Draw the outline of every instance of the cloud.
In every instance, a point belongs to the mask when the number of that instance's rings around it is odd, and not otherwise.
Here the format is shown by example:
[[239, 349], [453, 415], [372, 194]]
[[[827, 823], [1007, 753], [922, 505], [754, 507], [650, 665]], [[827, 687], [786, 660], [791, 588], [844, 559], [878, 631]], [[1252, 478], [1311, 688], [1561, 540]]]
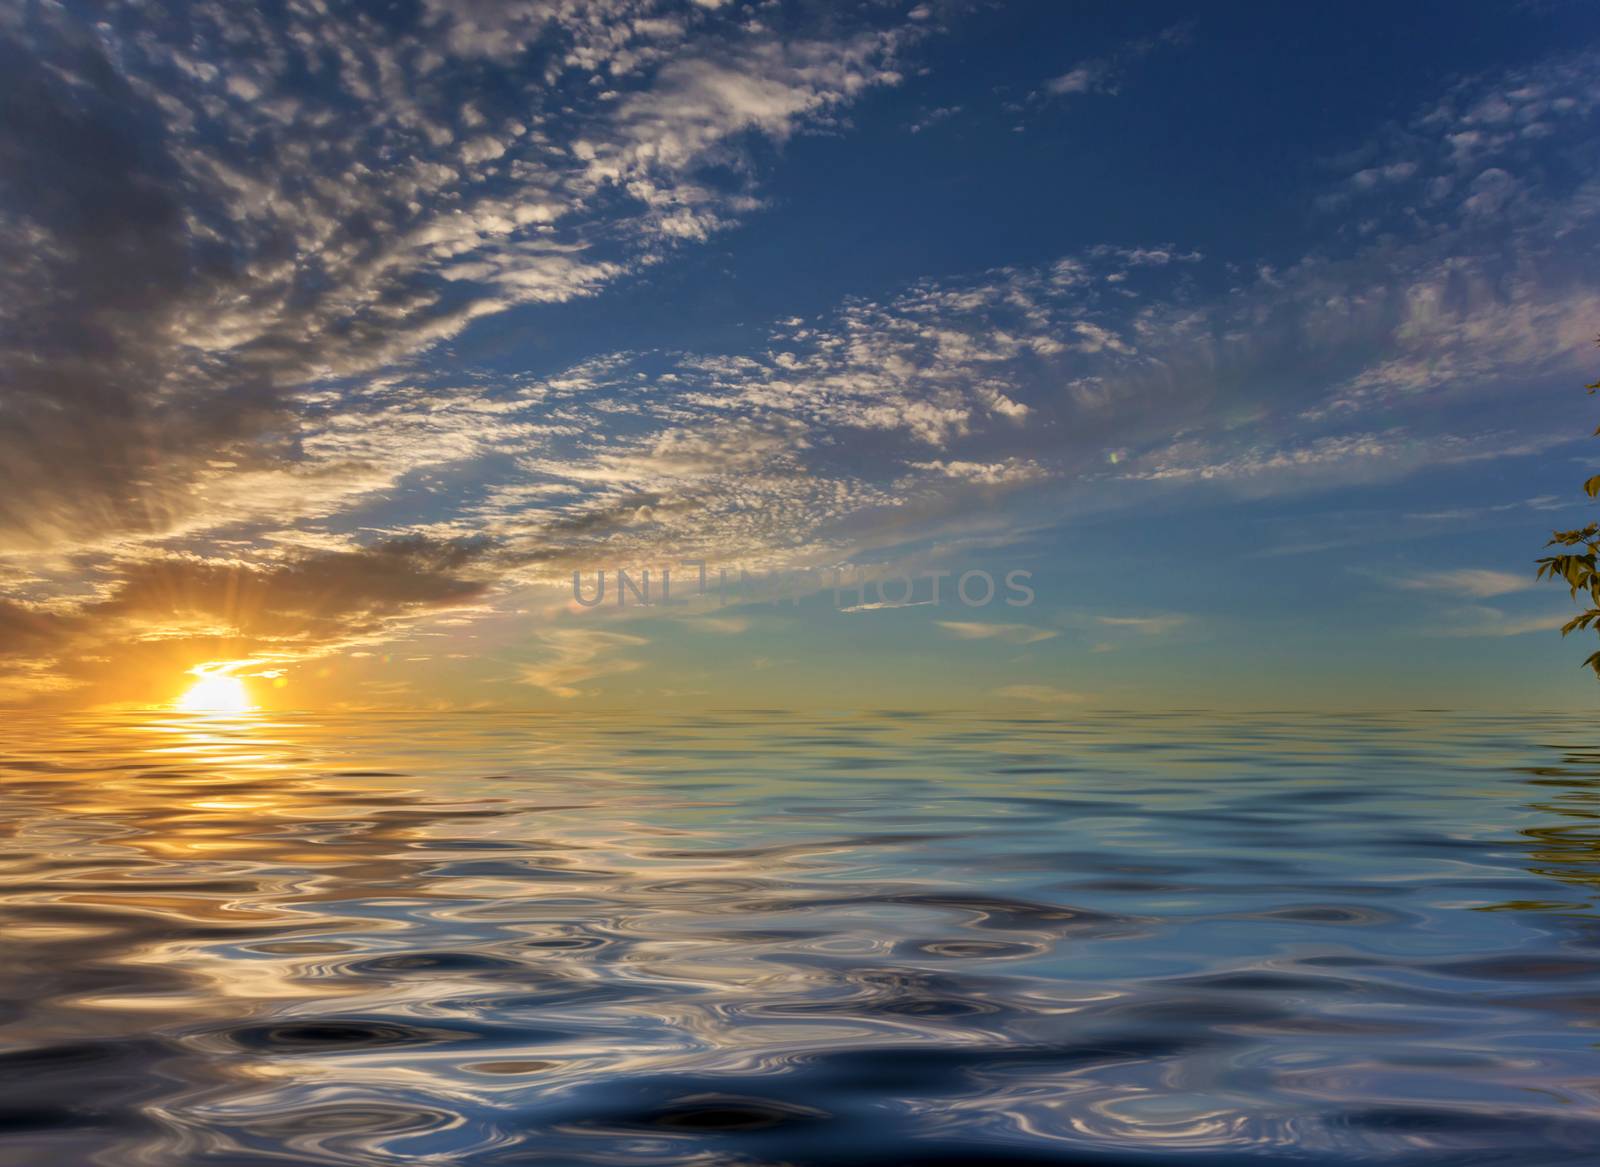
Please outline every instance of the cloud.
[[446, 543], [412, 535], [352, 551], [311, 552], [266, 565], [173, 556], [146, 559], [125, 565], [115, 586], [106, 597], [86, 610], [90, 615], [111, 616], [146, 624], [156, 636], [174, 620], [199, 619], [223, 627], [228, 635], [314, 643], [368, 633], [383, 619], [418, 609], [464, 604], [483, 595], [489, 584], [486, 578], [474, 578], [491, 552], [483, 542]]
[[1108, 87], [1112, 72], [1112, 65], [1107, 61], [1095, 60], [1084, 62], [1065, 73], [1045, 82], [1044, 91], [1050, 95], [1057, 96], [1087, 93]]
[[8, 667], [28, 673], [32, 680], [18, 686], [39, 693], [88, 686], [111, 699], [125, 694], [148, 699], [148, 683], [205, 664], [225, 662], [234, 668], [262, 668], [312, 659], [395, 637], [419, 618], [476, 607], [500, 572], [499, 551], [484, 541], [444, 541], [409, 535], [347, 550], [280, 549], [276, 559], [267, 563], [163, 552], [107, 565], [95, 593], [47, 605], [0, 601], [0, 656], [11, 656]]
[[1427, 630], [1431, 635], [1447, 637], [1474, 638], [1501, 638], [1559, 629], [1573, 617], [1574, 610], [1525, 616], [1511, 616], [1499, 609], [1484, 605], [1475, 605], [1452, 609], [1444, 614], [1445, 623]]
[[1199, 263], [1205, 256], [1197, 250], [1184, 250], [1173, 244], [1169, 243], [1161, 245], [1130, 247], [1106, 244], [1097, 245], [1089, 249], [1089, 254], [1097, 258], [1114, 257], [1133, 267], [1162, 267], [1172, 263]]
[[[73, 625], [50, 642], [69, 656], [28, 658], [36, 690], [77, 682], [93, 644], [138, 621], [141, 635], [248, 652], [300, 625], [300, 652], [335, 642], [330, 626], [347, 619], [358, 636], [375, 635], [409, 613], [472, 598], [621, 527], [682, 522], [702, 493], [743, 474], [777, 496], [806, 494], [799, 464], [773, 467], [805, 439], [781, 418], [666, 430], [565, 480], [595, 489], [530, 521], [484, 497], [429, 506], [443, 468], [532, 465], [553, 438], [596, 433], [595, 416], [579, 409], [555, 419], [537, 397], [429, 375], [440, 348], [477, 323], [513, 308], [588, 297], [759, 210], [760, 146], [829, 127], [868, 90], [898, 84], [897, 55], [922, 32], [890, 14], [787, 23], [782, 36], [733, 12], [608, 0], [586, 5], [430, 1], [383, 18], [295, 5], [272, 17], [202, 3], [142, 13], [109, 9], [91, 24], [67, 10], [44, 9], [0, 29], [0, 164], [10, 177], [0, 197], [0, 362], [7, 368], [0, 459], [0, 573], [23, 624], [57, 611]], [[405, 584], [423, 588], [424, 552], [394, 553], [384, 534], [454, 545], [488, 526], [502, 549], [462, 579], [437, 571], [438, 593], [395, 594]], [[313, 524], [382, 504], [391, 507], [368, 551], [294, 558], [263, 531], [296, 527], [308, 543], [329, 534]], [[497, 500], [559, 499], [557, 481], [488, 483]], [[313, 604], [296, 589], [313, 577], [325, 588]]]
[[[781, 469], [803, 473], [810, 490], [779, 474], [748, 486], [783, 501], [793, 527], [825, 537], [923, 516], [973, 514], [981, 505], [961, 498], [960, 486], [1094, 491], [1108, 505], [1150, 497], [1141, 488], [1207, 483], [1253, 497], [1390, 480], [1430, 467], [1541, 452], [1562, 435], [1533, 433], [1493, 395], [1508, 376], [1552, 378], [1576, 371], [1600, 307], [1600, 295], [1571, 241], [1595, 235], [1600, 202], [1556, 189], [1528, 191], [1511, 229], [1514, 246], [1484, 235], [1474, 216], [1457, 203], [1423, 231], [1355, 241], [1342, 255], [1314, 254], [1287, 268], [1262, 268], [1214, 298], [1194, 295], [1188, 277], [1206, 258], [1179, 243], [1101, 244], [1053, 262], [922, 282], [879, 300], [856, 300], [818, 317], [780, 321], [753, 351], [679, 355], [633, 354], [611, 373], [617, 394], [626, 391], [629, 362], [662, 394], [659, 405], [629, 407], [634, 417], [655, 412], [701, 430], [718, 417], [787, 425], [794, 445]], [[607, 450], [579, 473], [598, 481], [656, 455], [639, 439], [634, 450]], [[1369, 160], [1374, 199], [1411, 181], [1408, 162]], [[1480, 424], [1476, 431], [1440, 421], [1445, 400]], [[1552, 66], [1548, 86], [1555, 93], [1580, 83], [1565, 66]], [[868, 459], [897, 473], [890, 485], [861, 474]], [[722, 522], [714, 504], [695, 509], [696, 523]]]
[[545, 659], [520, 666], [517, 678], [520, 683], [536, 687], [558, 698], [572, 699], [587, 695], [582, 685], [601, 678], [634, 671], [641, 667], [638, 661], [611, 655], [618, 650], [646, 645], [650, 641], [640, 636], [620, 632], [583, 628], [550, 629], [539, 634], [538, 642]]
[[[1331, 173], [1327, 190], [1375, 228], [1342, 224], [1296, 263], [1234, 269], [1179, 239], [1121, 239], [1029, 263], [919, 280], [750, 328], [724, 347], [589, 353], [557, 372], [474, 366], [450, 346], [497, 315], [596, 295], [761, 211], [765, 149], [810, 132], [836, 132], [863, 95], [896, 85], [918, 31], [886, 10], [760, 25], [740, 6], [427, 2], [380, 21], [288, 8], [280, 21], [199, 4], [191, 12], [110, 10], [95, 27], [50, 7], [0, 46], [0, 162], [10, 177], [0, 205], [0, 360], [9, 372], [0, 442], [0, 630], [20, 685], [54, 689], [95, 677], [94, 656], [309, 654], [392, 635], [432, 613], [485, 610], [593, 563], [644, 562], [661, 552], [768, 567], [839, 564], [867, 550], [930, 558], [972, 545], [1003, 546], [1089, 500], [1106, 509], [1206, 487], [1260, 495], [1337, 486], [1546, 449], [1561, 436], [1530, 429], [1520, 386], [1566, 378], [1587, 355], [1600, 300], [1589, 260], [1600, 226], [1594, 142], [1577, 131], [1597, 104], [1592, 54], [1460, 84]], [[553, 641], [549, 691], [582, 689], [584, 667], [612, 668], [626, 643]], [[1062, 95], [1111, 85], [1145, 47], [1063, 72]], [[1568, 166], [1541, 166], [1545, 130], [1571, 144]], [[1107, 618], [1132, 631], [1170, 631], [1177, 616]]]
[[1058, 631], [1020, 624], [946, 621], [937, 621], [938, 625], [961, 640], [997, 640], [1013, 644], [1026, 645], [1052, 639], [1058, 635]]
[[1036, 461], [1015, 458], [999, 462], [986, 463], [956, 460], [948, 461], [914, 462], [909, 464], [912, 468], [932, 472], [947, 478], [988, 486], [1017, 484], [1035, 481], [1046, 477], [1048, 472]]
[[[717, 55], [697, 53], [668, 60], [658, 69], [649, 91], [628, 94], [619, 104], [600, 141], [580, 137], [573, 150], [596, 180], [643, 184], [647, 203], [673, 193], [656, 185], [656, 176], [673, 175], [727, 148], [734, 137], [753, 130], [780, 141], [795, 132], [802, 118], [819, 115], [875, 86], [900, 80], [888, 65], [897, 43], [894, 32], [865, 32], [834, 40], [781, 40], [769, 38], [731, 42]], [[702, 192], [695, 190], [691, 199], [672, 199], [674, 208], [693, 214]]]
[[921, 133], [930, 128], [961, 113], [962, 106], [935, 107], [926, 112], [909, 126], [909, 132], [913, 134]]
[[1411, 161], [1399, 161], [1380, 166], [1368, 167], [1351, 176], [1349, 180], [1350, 185], [1358, 190], [1365, 191], [1372, 190], [1384, 184], [1403, 182], [1415, 176], [1419, 169], [1418, 164]]
[[93, 27], [55, 9], [8, 29], [0, 49], [1, 163], [12, 176], [0, 212], [0, 354], [13, 373], [0, 443], [0, 550], [56, 549], [165, 534], [219, 519], [192, 488], [201, 479], [281, 472], [301, 459], [295, 432], [307, 419], [303, 387], [337, 384], [412, 360], [486, 318], [518, 305], [583, 298], [736, 221], [759, 205], [747, 147], [821, 126], [867, 90], [899, 81], [893, 61], [912, 26], [831, 20], [832, 36], [755, 32], [734, 14], [632, 4], [429, 4], [382, 21], [293, 6], [274, 19], [200, 3], [175, 12], [109, 12]]
[[751, 625], [750, 619], [743, 617], [725, 617], [703, 616], [689, 621], [688, 627], [699, 629], [723, 635], [736, 635], [744, 633]]
[[1017, 700], [1049, 705], [1081, 703], [1092, 698], [1093, 694], [1070, 691], [1049, 685], [1039, 684], [1015, 684], [1002, 687], [993, 691], [995, 696], [1010, 700]]
[[8, 668], [17, 663], [16, 658], [38, 657], [50, 654], [75, 632], [79, 624], [77, 618], [38, 606], [0, 599], [0, 658], [8, 658]]
[[1393, 578], [1390, 582], [1401, 589], [1464, 595], [1475, 598], [1486, 598], [1530, 590], [1538, 586], [1531, 573], [1513, 573], [1495, 570], [1462, 569], [1426, 572]]
[[1107, 57], [1088, 59], [1080, 62], [1066, 72], [1044, 82], [1039, 93], [1053, 97], [1071, 96], [1092, 93], [1119, 93], [1122, 75], [1129, 67], [1162, 47], [1183, 46], [1190, 38], [1191, 26], [1186, 23], [1169, 27], [1155, 36], [1131, 41]]
[[1190, 617], [1182, 614], [1164, 614], [1147, 616], [1102, 616], [1096, 618], [1096, 622], [1101, 625], [1114, 628], [1125, 629], [1149, 636], [1158, 636], [1167, 634], [1190, 622]]
[[1572, 506], [1572, 501], [1552, 495], [1542, 495], [1519, 501], [1483, 506], [1453, 507], [1432, 511], [1407, 513], [1403, 517], [1409, 520], [1433, 521], [1478, 521], [1508, 512], [1525, 509], [1537, 511], [1547, 511], [1567, 509]]

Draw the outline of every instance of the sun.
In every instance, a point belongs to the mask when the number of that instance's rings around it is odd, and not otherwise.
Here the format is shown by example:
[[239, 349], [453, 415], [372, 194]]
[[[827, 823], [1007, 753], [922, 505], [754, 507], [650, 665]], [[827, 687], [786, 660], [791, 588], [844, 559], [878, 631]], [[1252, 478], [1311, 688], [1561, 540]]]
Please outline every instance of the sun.
[[245, 683], [237, 677], [213, 670], [214, 666], [200, 666], [191, 671], [199, 678], [173, 705], [177, 710], [196, 713], [246, 713], [256, 709]]

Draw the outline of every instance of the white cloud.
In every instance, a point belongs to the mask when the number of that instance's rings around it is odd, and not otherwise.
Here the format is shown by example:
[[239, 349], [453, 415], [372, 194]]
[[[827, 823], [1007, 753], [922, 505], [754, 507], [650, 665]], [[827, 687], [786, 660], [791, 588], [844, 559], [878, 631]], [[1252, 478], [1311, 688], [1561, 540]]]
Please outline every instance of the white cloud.
[[908, 127], [911, 134], [918, 134], [962, 112], [962, 106], [948, 106], [930, 109]]
[[1128, 42], [1109, 56], [1081, 61], [1066, 72], [1044, 82], [1040, 93], [1056, 97], [1089, 93], [1118, 93], [1122, 73], [1129, 67], [1159, 48], [1181, 46], [1188, 41], [1190, 27], [1187, 23], [1167, 27], [1157, 35]]
[[1146, 616], [1102, 616], [1097, 618], [1097, 623], [1109, 627], [1126, 629], [1150, 636], [1157, 636], [1167, 634], [1188, 623], [1190, 619], [1186, 614], [1161, 614]]
[[1501, 638], [1557, 630], [1576, 614], [1574, 610], [1525, 616], [1513, 616], [1491, 606], [1467, 606], [1449, 611], [1443, 615], [1447, 622], [1429, 630], [1433, 636], [1472, 638]]
[[1025, 645], [1053, 639], [1058, 635], [1057, 631], [1022, 624], [948, 621], [937, 621], [937, 625], [961, 640], [996, 640], [1012, 644]]
[[1045, 91], [1056, 96], [1087, 93], [1106, 86], [1112, 69], [1106, 61], [1089, 61], [1075, 67], [1069, 71], [1046, 82], [1044, 86]]
[[1433, 593], [1450, 593], [1479, 598], [1486, 598], [1530, 590], [1538, 586], [1531, 573], [1512, 573], [1498, 570], [1460, 569], [1419, 573], [1395, 578], [1391, 581], [1396, 587]]
[[573, 699], [593, 693], [580, 687], [598, 679], [633, 671], [641, 667], [639, 661], [612, 655], [616, 651], [648, 644], [648, 639], [627, 633], [586, 628], [549, 629], [539, 634], [538, 642], [543, 655], [537, 662], [520, 665], [517, 678], [521, 683], [539, 688], [558, 698]]
[[1043, 467], [1031, 460], [1013, 458], [1000, 462], [984, 463], [958, 460], [909, 463], [912, 468], [932, 472], [944, 477], [986, 486], [1017, 484], [1036, 481], [1048, 475]]

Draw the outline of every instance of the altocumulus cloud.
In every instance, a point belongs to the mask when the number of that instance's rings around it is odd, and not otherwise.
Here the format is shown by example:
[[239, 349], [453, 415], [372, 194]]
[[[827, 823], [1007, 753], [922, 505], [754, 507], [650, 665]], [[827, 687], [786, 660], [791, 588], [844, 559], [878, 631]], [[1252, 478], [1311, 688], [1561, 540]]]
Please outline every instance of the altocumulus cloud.
[[[362, 8], [289, 3], [277, 16], [208, 3], [155, 10], [115, 5], [94, 25], [47, 5], [8, 9], [0, 24], [4, 92], [3, 346], [8, 370], [0, 550], [49, 549], [166, 532], [192, 518], [195, 482], [219, 471], [293, 474], [306, 461], [298, 443], [304, 386], [344, 384], [427, 350], [478, 319], [521, 303], [571, 300], [662, 259], [681, 240], [703, 238], [756, 205], [750, 190], [706, 185], [702, 170], [735, 167], [750, 135], [782, 139], [876, 86], [897, 82], [893, 61], [906, 31], [856, 26], [819, 39], [776, 35], [696, 5], [431, 5], [380, 20]], [[334, 475], [327, 488], [344, 492], [349, 477]]]
[[[396, 372], [478, 320], [519, 305], [586, 297], [733, 223], [759, 206], [746, 146], [827, 124], [868, 90], [899, 83], [895, 60], [917, 30], [904, 21], [830, 20], [827, 28], [772, 30], [711, 5], [634, 3], [431, 3], [380, 15], [361, 5], [288, 3], [271, 13], [218, 4], [107, 7], [92, 23], [53, 5], [12, 6], [0, 14], [0, 171], [0, 355], [6, 367], [0, 429], [0, 551], [27, 563], [7, 612], [11, 647], [41, 648], [171, 606], [191, 616], [225, 577], [256, 607], [207, 615], [249, 643], [302, 576], [335, 574], [340, 618], [456, 599], [455, 593], [393, 597], [387, 589], [417, 572], [361, 574], [354, 559], [306, 560], [287, 569], [262, 560], [259, 527], [326, 517], [395, 490], [406, 475], [515, 447], [525, 451], [564, 422], [515, 418], [473, 392], [411, 383]], [[229, 554], [258, 560], [220, 565], [214, 552], [163, 553], [164, 541], [207, 539], [226, 529]], [[311, 643], [324, 640], [320, 611], [284, 610]], [[82, 556], [101, 557], [94, 585], [111, 596], [81, 600]], [[398, 558], [387, 543], [370, 553], [374, 563]]]
[[[601, 294], [762, 212], [761, 150], [807, 131], [844, 132], [851, 107], [898, 84], [935, 23], [880, 8], [765, 24], [731, 5], [425, 3], [380, 18], [366, 8], [287, 3], [273, 19], [231, 6], [109, 7], [94, 24], [44, 5], [0, 13], [0, 321], [0, 550], [13, 688], [41, 691], [79, 683], [131, 656], [266, 655], [277, 661], [376, 642], [425, 613], [479, 611], [596, 562], [640, 562], [657, 553], [803, 568], [947, 538], [998, 547], [1085, 491], [1103, 508], [1196, 489], [1275, 495], [1546, 449], [1557, 436], [1523, 431], [1494, 395], [1509, 372], [1565, 378], [1590, 338], [1600, 299], [1586, 261], [1600, 231], [1593, 142], [1577, 133], [1600, 103], [1587, 55], [1459, 83], [1378, 136], [1382, 146], [1328, 179], [1322, 213], [1358, 211], [1372, 229], [1278, 266], [1226, 267], [1181, 240], [1109, 240], [1051, 260], [928, 279], [766, 325], [742, 348], [594, 352], [554, 375], [445, 367], [439, 356], [458, 335], [497, 314]], [[525, 679], [548, 692], [576, 693], [632, 643], [551, 638]], [[1540, 141], [1568, 133], [1575, 163], [1559, 173], [1536, 165]], [[1471, 406], [1476, 430], [1447, 429], [1440, 405]]]

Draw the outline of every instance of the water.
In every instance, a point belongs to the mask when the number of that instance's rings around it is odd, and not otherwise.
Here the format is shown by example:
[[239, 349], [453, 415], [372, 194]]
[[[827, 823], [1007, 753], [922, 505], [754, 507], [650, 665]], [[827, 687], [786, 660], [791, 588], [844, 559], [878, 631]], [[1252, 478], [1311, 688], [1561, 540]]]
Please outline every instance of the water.
[[495, 716], [10, 719], [1, 728], [0, 1165], [528, 1164], [1295, 1163], [1568, 1164], [1600, 1149], [1600, 804], [1600, 760], [1587, 718], [1085, 715], [1063, 720], [743, 713], [689, 720]]

